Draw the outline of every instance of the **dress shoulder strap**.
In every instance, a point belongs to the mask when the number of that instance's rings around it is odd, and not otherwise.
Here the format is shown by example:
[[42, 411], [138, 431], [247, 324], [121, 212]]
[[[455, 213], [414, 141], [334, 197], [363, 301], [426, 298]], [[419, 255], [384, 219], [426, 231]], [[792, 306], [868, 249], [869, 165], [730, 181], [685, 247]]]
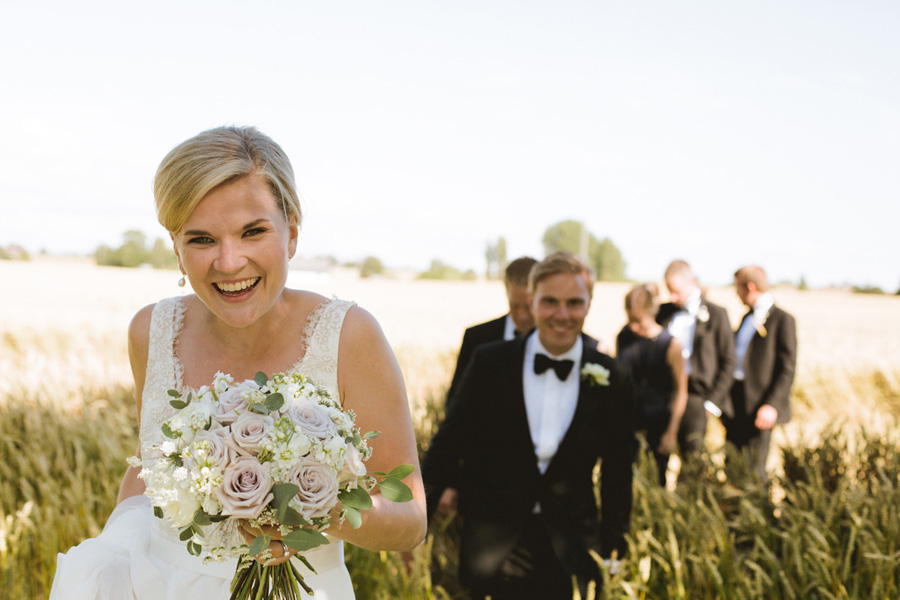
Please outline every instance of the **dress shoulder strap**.
[[340, 402], [337, 377], [339, 344], [343, 322], [347, 312], [357, 303], [350, 301], [334, 298], [318, 306], [312, 314], [304, 331], [305, 345], [306, 350], [298, 366], [298, 370], [329, 391], [333, 399]]
[[167, 390], [180, 388], [183, 380], [183, 369], [175, 353], [175, 343], [182, 328], [185, 307], [181, 297], [162, 299], [153, 308], [150, 325], [148, 355], [146, 374], [141, 401], [141, 440], [147, 440], [158, 434], [161, 425], [171, 412], [171, 408], [165, 400]]

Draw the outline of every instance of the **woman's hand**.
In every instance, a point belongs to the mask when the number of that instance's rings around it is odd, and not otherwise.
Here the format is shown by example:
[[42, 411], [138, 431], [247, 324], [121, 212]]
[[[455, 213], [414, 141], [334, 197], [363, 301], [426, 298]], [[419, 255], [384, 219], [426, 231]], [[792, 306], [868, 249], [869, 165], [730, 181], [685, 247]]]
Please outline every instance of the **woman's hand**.
[[677, 428], [671, 428], [666, 430], [660, 439], [660, 441], [656, 451], [661, 454], [670, 454], [674, 451], [677, 441]]
[[284, 563], [297, 553], [289, 547], [281, 540], [282, 535], [278, 527], [272, 526], [263, 526], [262, 529], [250, 526], [248, 523], [243, 523], [241, 527], [241, 532], [248, 544], [249, 544], [260, 535], [267, 535], [271, 540], [268, 546], [271, 558], [263, 563], [262, 555], [257, 555], [256, 559], [265, 565], [263, 566], [274, 566]]

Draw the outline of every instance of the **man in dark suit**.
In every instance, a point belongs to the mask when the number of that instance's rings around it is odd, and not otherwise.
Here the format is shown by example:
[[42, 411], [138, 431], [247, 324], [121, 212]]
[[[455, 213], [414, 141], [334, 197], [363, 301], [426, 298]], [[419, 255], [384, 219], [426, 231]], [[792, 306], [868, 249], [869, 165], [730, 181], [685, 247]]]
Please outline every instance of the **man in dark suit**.
[[504, 280], [509, 309], [508, 314], [484, 323], [470, 327], [465, 331], [456, 366], [447, 397], [449, 403], [457, 389], [463, 373], [477, 347], [486, 343], [502, 340], [510, 340], [517, 336], [529, 332], [534, 326], [527, 295], [528, 276], [531, 269], [537, 262], [534, 258], [524, 256], [514, 260], [506, 267]]
[[[581, 330], [590, 305], [594, 276], [578, 256], [559, 252], [536, 265], [531, 272], [528, 294], [537, 329], [526, 337], [479, 346], [464, 373], [454, 402], [428, 449], [422, 465], [430, 514], [447, 484], [459, 485], [459, 510], [463, 520], [460, 549], [460, 577], [477, 599], [489, 595], [495, 600], [512, 598], [571, 599], [573, 575], [583, 591], [590, 580], [598, 580], [599, 570], [590, 550], [604, 557], [625, 552], [632, 503], [633, 397], [629, 375], [612, 358], [595, 350]], [[601, 462], [601, 512], [599, 516], [592, 477], [598, 458]]]
[[762, 481], [766, 481], [766, 460], [768, 455], [772, 429], [775, 425], [789, 422], [791, 415], [789, 397], [795, 371], [797, 346], [795, 318], [775, 305], [765, 272], [760, 266], [747, 266], [738, 270], [734, 277], [737, 296], [749, 309], [736, 333], [736, 364], [730, 396], [734, 415], [722, 418], [726, 431], [726, 439], [747, 453], [749, 467]]
[[670, 294], [670, 302], [662, 305], [656, 318], [682, 345], [688, 379], [688, 403], [680, 425], [678, 440], [683, 460], [695, 457], [702, 452], [707, 428], [707, 412], [719, 417], [733, 415], [729, 394], [734, 368], [734, 339], [727, 313], [725, 309], [708, 301], [703, 297], [697, 280], [688, 264], [680, 260], [675, 260], [666, 268], [665, 282]]

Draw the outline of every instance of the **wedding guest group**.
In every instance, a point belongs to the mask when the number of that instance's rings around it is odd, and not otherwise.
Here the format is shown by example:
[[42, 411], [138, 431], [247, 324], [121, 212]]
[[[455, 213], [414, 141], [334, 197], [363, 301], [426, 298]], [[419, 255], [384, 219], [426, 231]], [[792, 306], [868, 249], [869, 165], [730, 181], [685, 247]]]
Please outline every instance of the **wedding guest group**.
[[772, 430], [775, 425], [788, 422], [791, 417], [789, 397], [795, 371], [797, 350], [795, 318], [776, 305], [770, 289], [766, 273], [761, 267], [753, 265], [740, 268], [734, 275], [735, 290], [742, 303], [748, 308], [735, 335], [735, 356], [734, 380], [730, 390], [731, 411], [722, 417], [727, 440], [746, 453], [749, 467], [762, 481], [766, 481], [766, 461], [768, 456]]
[[[606, 558], [624, 555], [632, 505], [633, 389], [627, 370], [610, 357], [597, 351], [582, 329], [591, 304], [594, 282], [593, 272], [575, 255], [557, 252], [532, 267], [529, 278], [528, 299], [536, 328], [526, 335], [477, 347], [463, 374], [446, 417], [427, 450], [422, 466], [430, 512], [434, 511], [446, 486], [459, 485], [459, 512], [463, 518], [458, 575], [476, 598], [571, 598], [573, 578], [582, 592], [600, 576], [593, 553]], [[593, 472], [600, 459], [600, 514], [594, 495]]]
[[678, 432], [678, 443], [684, 463], [698, 457], [703, 450], [707, 427], [707, 412], [716, 416], [733, 416], [729, 394], [735, 364], [734, 349], [734, 337], [726, 310], [706, 299], [690, 266], [684, 260], [675, 260], [668, 265], [664, 277], [671, 301], [661, 305], [656, 319], [681, 345], [685, 371], [688, 376], [688, 399]]
[[665, 486], [667, 469], [670, 455], [676, 447], [679, 427], [688, 400], [687, 377], [681, 343], [676, 339], [656, 321], [659, 308], [658, 288], [650, 283], [633, 287], [625, 297], [625, 309], [628, 322], [618, 336], [616, 354], [618, 360], [630, 371], [634, 384], [635, 408], [635, 429], [644, 433], [648, 448], [655, 460], [659, 485]]

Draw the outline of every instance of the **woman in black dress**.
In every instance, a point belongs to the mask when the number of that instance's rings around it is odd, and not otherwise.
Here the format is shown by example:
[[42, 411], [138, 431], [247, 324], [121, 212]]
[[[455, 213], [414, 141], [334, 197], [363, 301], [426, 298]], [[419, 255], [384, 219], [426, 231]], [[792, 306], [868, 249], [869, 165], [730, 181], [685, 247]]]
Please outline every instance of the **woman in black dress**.
[[659, 481], [664, 487], [669, 456], [675, 448], [679, 426], [687, 401], [687, 378], [681, 344], [655, 321], [659, 305], [657, 287], [653, 284], [644, 284], [633, 288], [625, 297], [625, 306], [628, 322], [617, 338], [617, 358], [631, 370], [635, 386], [635, 402], [636, 430], [644, 431], [648, 445], [656, 460]]

